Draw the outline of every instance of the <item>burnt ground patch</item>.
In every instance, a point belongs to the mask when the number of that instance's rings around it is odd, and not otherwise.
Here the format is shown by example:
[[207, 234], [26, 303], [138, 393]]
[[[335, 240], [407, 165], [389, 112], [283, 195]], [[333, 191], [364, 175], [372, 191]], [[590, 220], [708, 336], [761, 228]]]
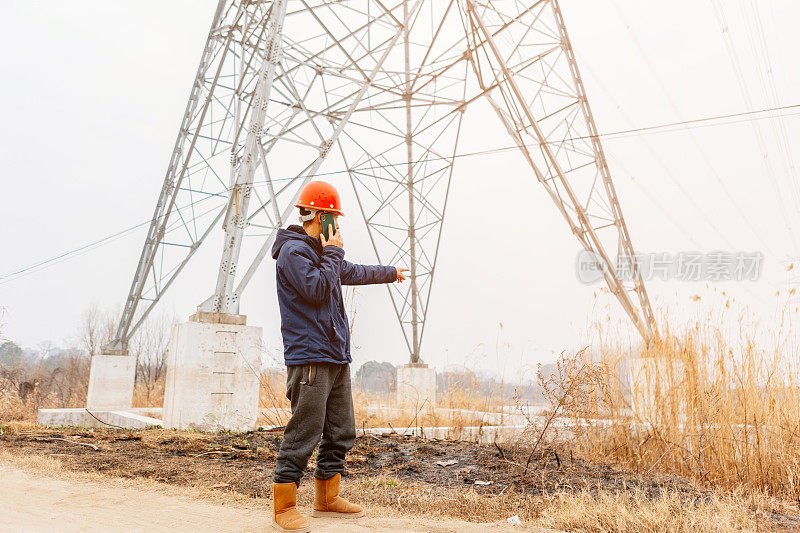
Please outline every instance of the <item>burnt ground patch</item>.
[[[639, 473], [620, 469], [611, 465], [572, 458], [568, 452], [546, 449], [532, 457], [526, 469], [529, 454], [499, 447], [459, 441], [429, 440], [392, 434], [361, 436], [348, 456], [345, 477], [363, 477], [386, 476], [405, 481], [452, 488], [467, 487], [482, 492], [499, 493], [513, 487], [514, 491], [535, 495], [559, 492], [639, 491], [654, 498], [666, 491], [679, 494], [689, 500], [703, 500], [712, 493], [681, 477]], [[271, 493], [272, 473], [282, 438], [281, 431], [257, 431], [240, 434], [207, 434], [169, 431], [158, 429], [134, 431], [108, 429], [32, 428], [0, 435], [0, 450], [15, 454], [53, 456], [69, 470], [101, 473], [122, 478], [146, 478], [175, 485], [210, 486], [225, 484], [225, 488], [251, 497], [268, 497]], [[313, 456], [305, 479], [309, 482], [315, 459]]]

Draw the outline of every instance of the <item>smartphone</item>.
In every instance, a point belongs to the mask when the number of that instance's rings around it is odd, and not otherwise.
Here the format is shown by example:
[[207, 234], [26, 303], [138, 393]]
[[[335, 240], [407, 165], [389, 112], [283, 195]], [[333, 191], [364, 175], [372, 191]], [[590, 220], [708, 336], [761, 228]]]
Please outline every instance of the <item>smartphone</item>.
[[336, 231], [335, 215], [333, 213], [323, 212], [320, 216], [320, 221], [322, 228], [322, 233], [325, 237], [326, 241], [330, 240], [331, 237]]

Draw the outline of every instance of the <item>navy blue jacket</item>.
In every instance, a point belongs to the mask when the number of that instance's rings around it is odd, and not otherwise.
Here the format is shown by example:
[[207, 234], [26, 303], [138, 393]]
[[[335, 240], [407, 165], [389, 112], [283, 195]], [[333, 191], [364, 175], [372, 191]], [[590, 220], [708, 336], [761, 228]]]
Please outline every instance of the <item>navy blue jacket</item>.
[[323, 362], [343, 364], [351, 363], [350, 346], [350, 331], [342, 296], [341, 285], [357, 285], [389, 283], [397, 279], [396, 267], [355, 265], [344, 260], [344, 249], [334, 246], [322, 247], [321, 242], [307, 235], [300, 226], [294, 225], [286, 229], [279, 229], [271, 254], [277, 261], [277, 292], [281, 316], [285, 363], [289, 366]]

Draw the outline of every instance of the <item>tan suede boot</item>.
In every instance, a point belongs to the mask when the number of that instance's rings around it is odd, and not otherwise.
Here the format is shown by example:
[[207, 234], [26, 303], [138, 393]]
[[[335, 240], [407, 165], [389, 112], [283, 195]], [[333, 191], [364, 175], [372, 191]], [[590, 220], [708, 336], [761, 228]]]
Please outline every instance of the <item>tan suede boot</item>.
[[296, 483], [291, 482], [289, 483], [273, 483], [273, 527], [282, 532], [303, 533], [307, 533], [311, 531], [309, 521], [299, 513], [296, 508], [296, 503], [297, 487]]
[[315, 497], [312, 512], [309, 514], [313, 517], [356, 518], [365, 516], [365, 513], [361, 507], [346, 500], [339, 495], [341, 475], [337, 474], [331, 478], [326, 480], [315, 479]]

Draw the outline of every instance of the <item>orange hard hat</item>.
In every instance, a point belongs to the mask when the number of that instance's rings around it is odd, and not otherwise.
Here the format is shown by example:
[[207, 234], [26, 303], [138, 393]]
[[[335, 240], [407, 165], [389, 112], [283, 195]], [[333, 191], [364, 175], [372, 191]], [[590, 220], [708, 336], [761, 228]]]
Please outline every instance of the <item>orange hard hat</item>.
[[303, 207], [308, 209], [332, 212], [343, 216], [341, 209], [341, 203], [339, 195], [337, 191], [331, 184], [320, 181], [311, 181], [303, 187], [299, 195], [298, 201], [294, 207]]

